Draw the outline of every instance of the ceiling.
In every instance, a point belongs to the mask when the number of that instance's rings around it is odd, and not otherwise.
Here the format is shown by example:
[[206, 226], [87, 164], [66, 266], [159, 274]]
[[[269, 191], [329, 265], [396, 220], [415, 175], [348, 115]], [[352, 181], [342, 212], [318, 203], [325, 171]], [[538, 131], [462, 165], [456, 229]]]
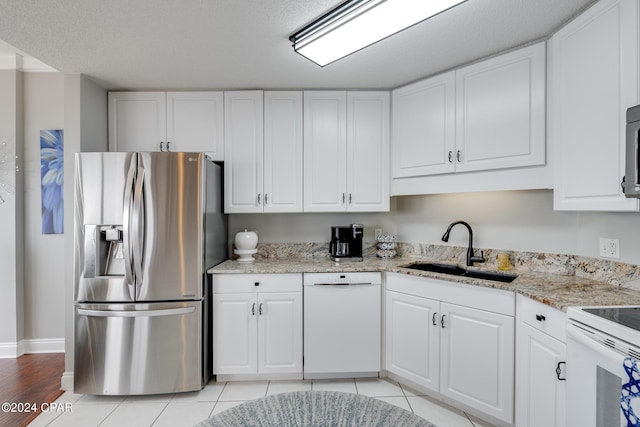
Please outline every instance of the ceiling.
[[[1, 0], [0, 5], [0, 40], [64, 73], [82, 73], [109, 90], [286, 89], [366, 89], [393, 88], [481, 58], [547, 37], [595, 0], [469, 0], [454, 8], [325, 67], [321, 68], [293, 51], [288, 36], [338, 4], [342, 0], [135, 0]], [[0, 57], [8, 51], [0, 43]]]

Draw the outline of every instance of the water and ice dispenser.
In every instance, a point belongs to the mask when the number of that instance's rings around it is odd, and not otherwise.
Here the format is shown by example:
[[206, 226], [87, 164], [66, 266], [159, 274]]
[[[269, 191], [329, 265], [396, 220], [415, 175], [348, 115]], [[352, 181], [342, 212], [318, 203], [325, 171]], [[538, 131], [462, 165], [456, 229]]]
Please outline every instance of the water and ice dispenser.
[[125, 257], [123, 239], [123, 229], [121, 225], [85, 225], [85, 259], [84, 278], [91, 278], [109, 276], [125, 276]]

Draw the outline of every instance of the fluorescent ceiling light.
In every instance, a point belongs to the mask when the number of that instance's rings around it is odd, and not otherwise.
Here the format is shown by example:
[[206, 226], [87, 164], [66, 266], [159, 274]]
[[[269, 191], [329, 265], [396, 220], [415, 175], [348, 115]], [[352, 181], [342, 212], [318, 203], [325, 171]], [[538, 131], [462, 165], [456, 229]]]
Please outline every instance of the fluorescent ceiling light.
[[295, 51], [321, 66], [324, 66], [400, 31], [467, 0], [348, 0], [289, 37]]

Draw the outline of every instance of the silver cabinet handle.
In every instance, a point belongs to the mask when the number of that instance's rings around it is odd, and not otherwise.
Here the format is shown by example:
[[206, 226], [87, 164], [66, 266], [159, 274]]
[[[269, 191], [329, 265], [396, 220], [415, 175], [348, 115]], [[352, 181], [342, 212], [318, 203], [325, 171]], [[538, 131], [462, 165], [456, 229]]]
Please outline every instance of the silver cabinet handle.
[[256, 303], [253, 303], [252, 308], [252, 315], [255, 316], [255, 313]]
[[441, 317], [441, 327], [444, 328], [445, 328], [445, 322], [444, 324], [445, 319], [445, 315], [443, 314]]
[[436, 326], [437, 325], [436, 320], [437, 312], [434, 312], [433, 316], [432, 317], [432, 322], [433, 326]]
[[461, 151], [459, 150], [457, 150], [456, 155], [457, 162], [460, 163], [461, 161]]
[[448, 159], [449, 163], [453, 163], [453, 152], [450, 150], [448, 153]]
[[261, 194], [258, 194], [257, 197], [257, 205], [259, 206], [261, 203]]
[[263, 309], [262, 311], [263, 303], [260, 303], [259, 306], [259, 315], [262, 315]]

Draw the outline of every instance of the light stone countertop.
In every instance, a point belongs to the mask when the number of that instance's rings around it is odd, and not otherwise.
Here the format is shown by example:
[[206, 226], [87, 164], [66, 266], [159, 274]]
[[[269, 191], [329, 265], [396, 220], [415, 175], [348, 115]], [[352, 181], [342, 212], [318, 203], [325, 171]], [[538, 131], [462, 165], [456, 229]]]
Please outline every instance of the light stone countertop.
[[[580, 277], [513, 270], [506, 272], [519, 275], [512, 283], [507, 283], [403, 268], [403, 266], [419, 261], [441, 262], [437, 260], [406, 258], [382, 259], [375, 257], [365, 257], [362, 262], [335, 262], [323, 257], [314, 258], [308, 257], [293, 257], [291, 258], [259, 258], [250, 263], [228, 260], [208, 270], [209, 274], [262, 274], [285, 273], [342, 272], [353, 272], [376, 271], [397, 273], [505, 290], [512, 291], [564, 311], [570, 306], [609, 305], [640, 305], [640, 292]], [[477, 269], [490, 271], [489, 269], [477, 268]]]

